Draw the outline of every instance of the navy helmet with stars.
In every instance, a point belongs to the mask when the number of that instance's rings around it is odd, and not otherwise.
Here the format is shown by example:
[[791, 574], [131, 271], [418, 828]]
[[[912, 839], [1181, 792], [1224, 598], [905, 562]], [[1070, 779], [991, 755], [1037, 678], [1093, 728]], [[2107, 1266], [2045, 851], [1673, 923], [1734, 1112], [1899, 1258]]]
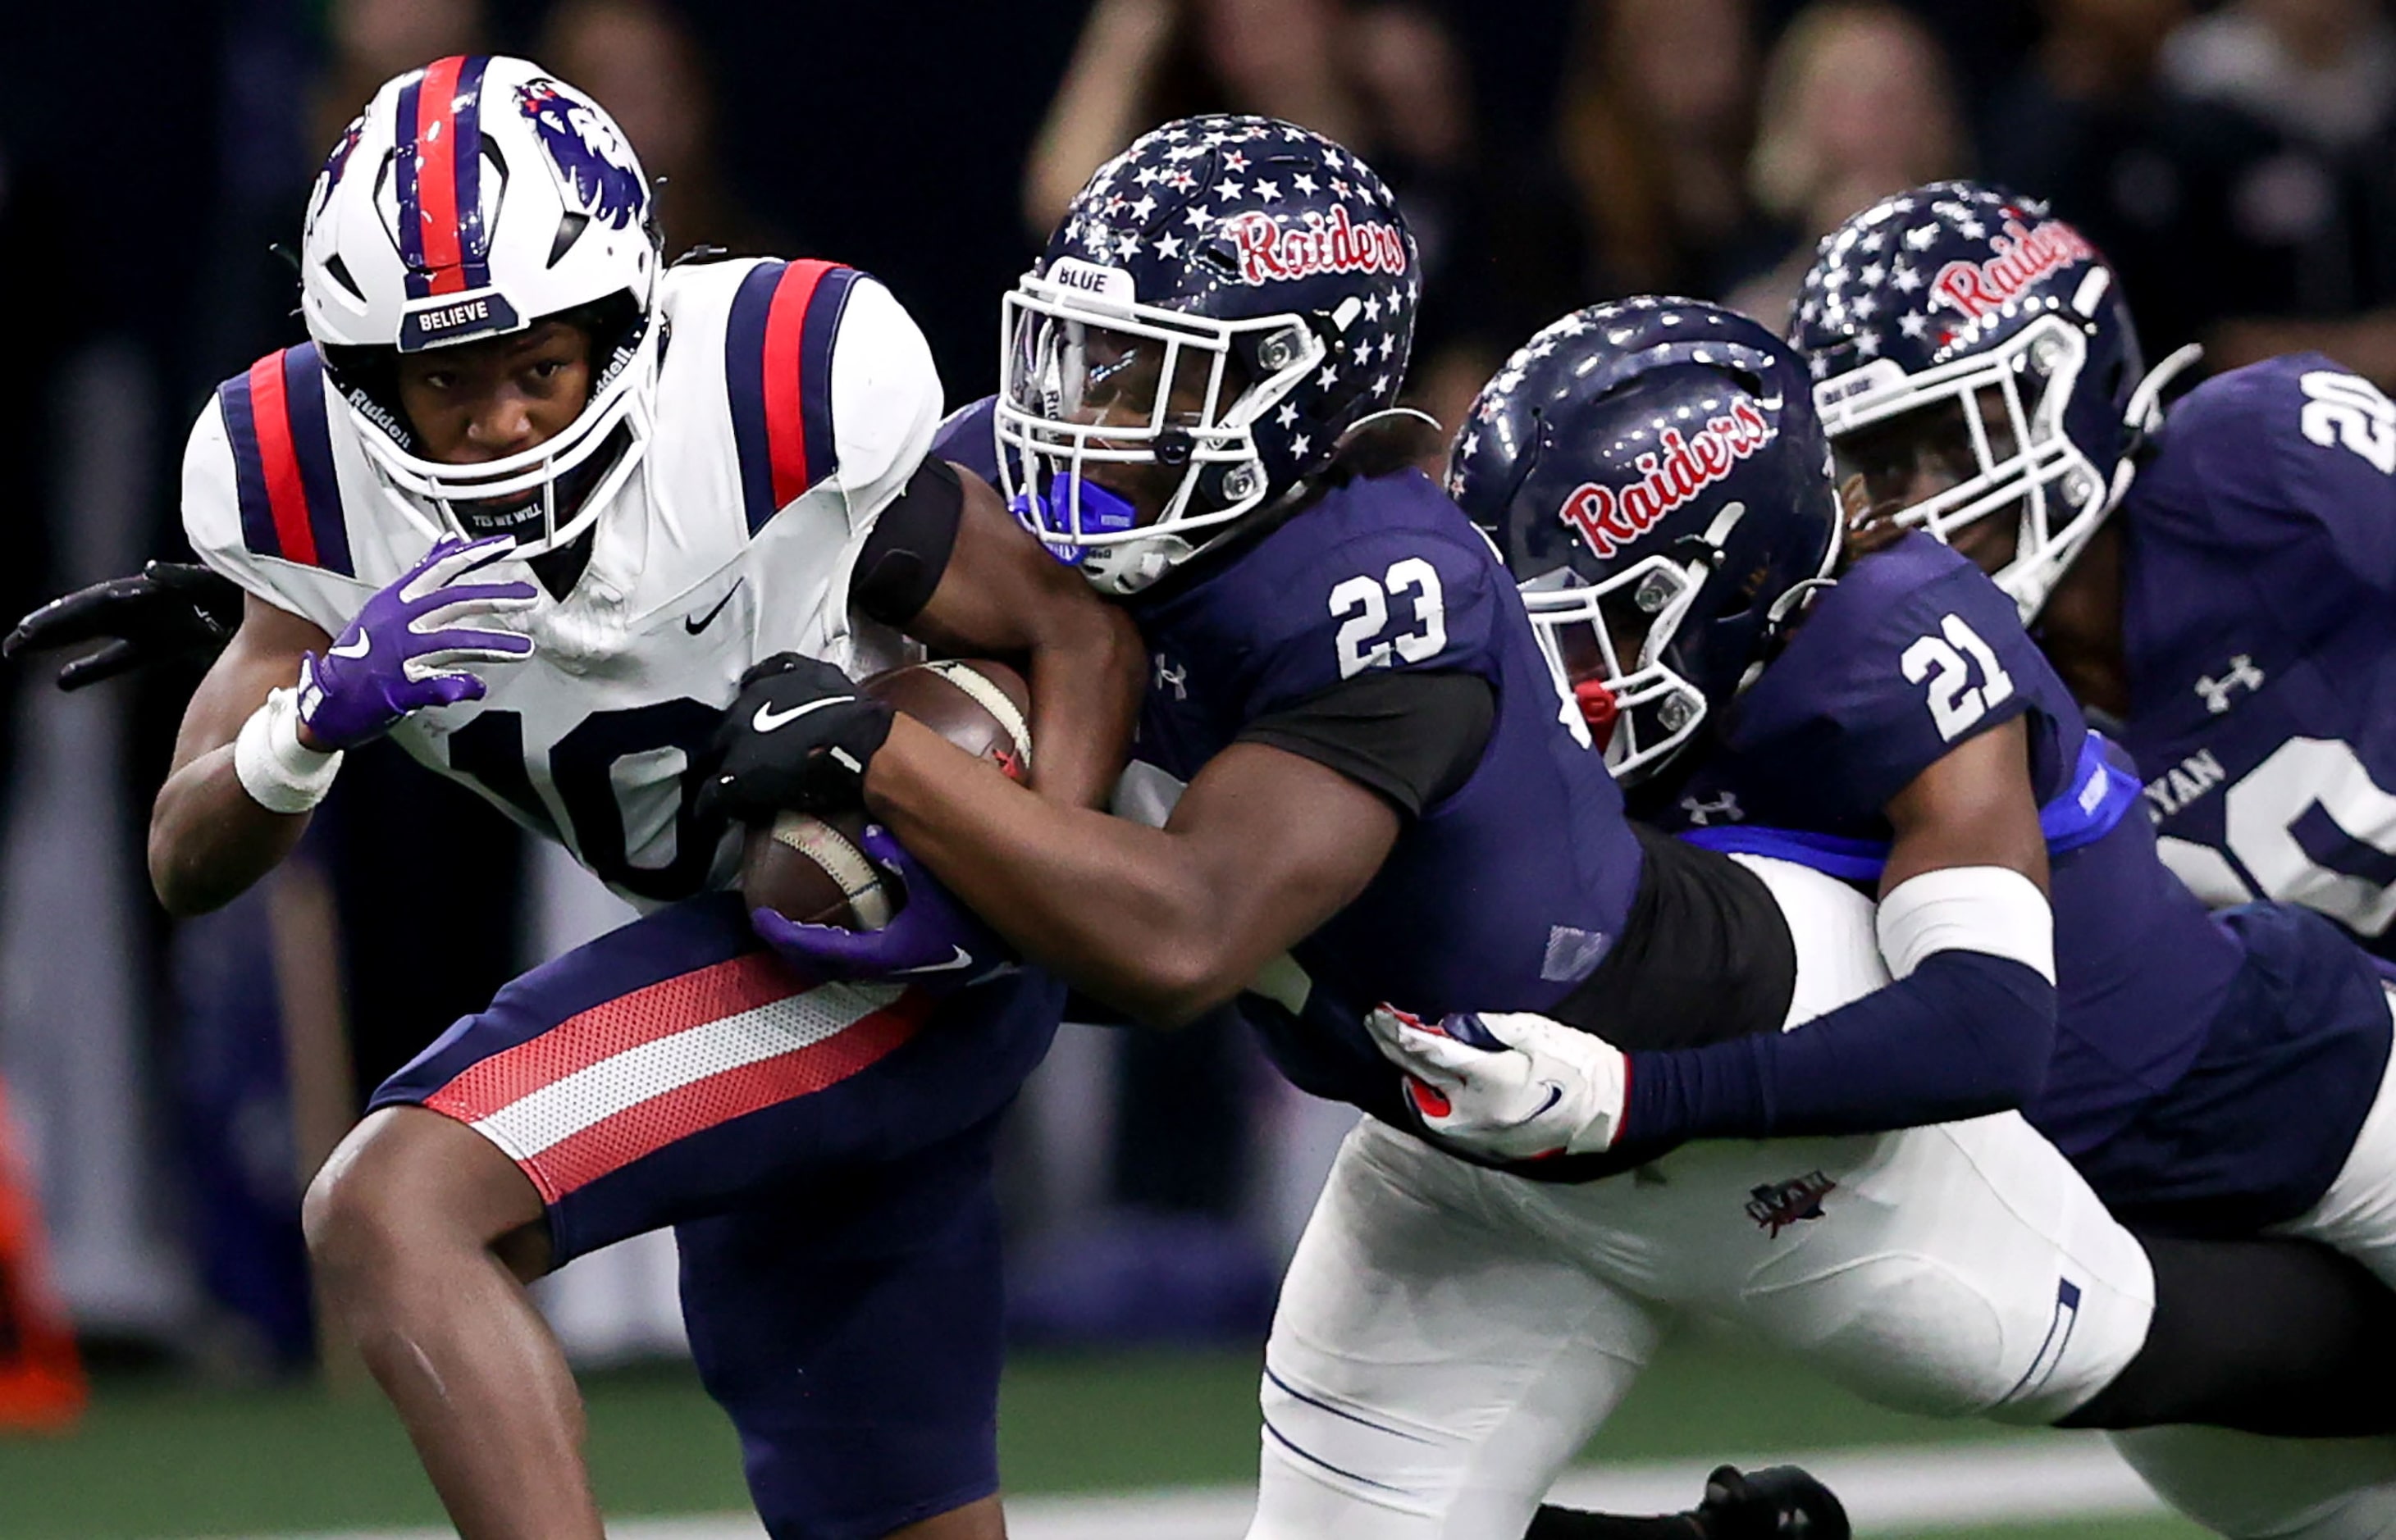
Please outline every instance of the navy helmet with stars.
[[1619, 779], [1633, 781], [1658, 769], [1750, 679], [1783, 627], [1825, 580], [1840, 549], [1838, 504], [1803, 360], [1763, 325], [1722, 308], [1692, 299], [1643, 297], [1577, 311], [1536, 334], [1483, 389], [1450, 453], [1448, 492], [1491, 538], [1519, 584], [1540, 639]]
[[2150, 376], [2116, 275], [2095, 246], [2042, 203], [1989, 184], [1949, 180], [1912, 189], [1864, 209], [1825, 238], [1803, 284], [1790, 335], [1809, 360], [1817, 406], [1844, 475], [1861, 475], [1870, 518], [1924, 529], [1942, 539], [1990, 515], [2017, 514], [2017, 541], [1994, 576], [2030, 619], [2128, 487], [2139, 442], [2159, 419], [2155, 400], [2163, 382], [2195, 356], [2187, 349]]
[[1005, 299], [996, 429], [1010, 505], [1054, 551], [1107, 592], [1136, 592], [1331, 466], [1350, 431], [1394, 404], [1407, 363], [1421, 282], [1414, 241], [1390, 191], [1365, 164], [1319, 133], [1263, 116], [1208, 115], [1180, 119], [1147, 133], [1098, 170], [1073, 201], [1039, 261]]

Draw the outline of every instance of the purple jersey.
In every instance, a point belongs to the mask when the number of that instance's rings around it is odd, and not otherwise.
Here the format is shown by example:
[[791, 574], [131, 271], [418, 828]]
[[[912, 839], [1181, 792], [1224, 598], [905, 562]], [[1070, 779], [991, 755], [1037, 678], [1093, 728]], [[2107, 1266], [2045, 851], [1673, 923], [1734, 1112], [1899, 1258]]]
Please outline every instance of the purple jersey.
[[[2160, 864], [2148, 821], [2129, 816], [2051, 858], [2058, 991], [2057, 1041], [2043, 1091], [2024, 1109], [2115, 1208], [2204, 1228], [2243, 1229], [2300, 1213], [2335, 1176], [2376, 1086], [2388, 1042], [2388, 1016], [2367, 962], [2326, 923], [2274, 911], [2218, 921]], [[1858, 562], [1815, 605], [1785, 650], [1741, 697], [1705, 763], [1657, 799], [1657, 818], [1682, 830], [1745, 821], [1861, 841], [1887, 840], [1887, 802], [1958, 744], [2016, 717], [2027, 719], [2035, 791], [2051, 811], [2084, 790], [2086, 728], [2071, 696], [2020, 625], [2013, 604], [1967, 560], [1922, 535]]]
[[1815, 604], [1778, 658], [1737, 701], [1723, 736], [1657, 817], [1673, 828], [1735, 820], [1884, 841], [1889, 830], [1880, 810], [1902, 789], [1959, 742], [2019, 717], [2029, 717], [2034, 789], [2043, 802], [2062, 790], [2073, 772], [2085, 729], [2079, 708], [2018, 623], [2010, 601], [1963, 559], [1926, 536], [1910, 536], [1886, 551], [1857, 563]]
[[2178, 403], [2116, 516], [2124, 531], [2124, 634], [2132, 709], [2120, 736], [2137, 762], [2167, 862], [2216, 906], [2263, 898], [2302, 904], [2332, 917], [2389, 956], [2396, 950], [2396, 407], [2368, 383], [2320, 354], [2304, 353], [2256, 364], [2206, 381]]
[[[1589, 976], [1625, 928], [1643, 859], [1604, 763], [1566, 725], [1565, 703], [1509, 577], [1484, 538], [1428, 478], [1410, 472], [1339, 485], [1238, 552], [1130, 602], [1153, 661], [1126, 786], [1151, 786], [1150, 816], [1250, 724], [1373, 670], [1471, 672], [1495, 686], [1497, 710], [1477, 768], [1460, 788], [1404, 823], [1389, 858], [1362, 894], [1292, 951], [1317, 985], [1347, 1002], [1395, 1001], [1430, 1015], [1462, 1009], [1550, 1009]], [[1390, 1090], [1390, 1072], [1358, 1029], [1344, 1042], [1345, 1073], [1322, 1062], [1323, 1043], [1306, 1044], [1311, 1063], [1283, 1065], [1301, 1083], [1372, 1106]]]

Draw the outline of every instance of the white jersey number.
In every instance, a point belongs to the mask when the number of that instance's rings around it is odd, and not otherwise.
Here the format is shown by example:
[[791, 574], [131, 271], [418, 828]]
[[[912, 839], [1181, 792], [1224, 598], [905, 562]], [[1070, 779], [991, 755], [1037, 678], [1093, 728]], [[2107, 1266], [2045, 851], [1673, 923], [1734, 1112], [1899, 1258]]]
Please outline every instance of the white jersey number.
[[2312, 371], [2303, 376], [2298, 383], [2309, 399], [2300, 415], [2300, 430], [2309, 441], [2323, 447], [2341, 445], [2362, 457], [2384, 474], [2396, 475], [2396, 405], [2372, 384], [2358, 376], [2340, 372]]
[[[1913, 642], [1900, 657], [1903, 676], [1909, 683], [1928, 683], [1927, 703], [1941, 739], [1951, 741], [2013, 694], [2014, 683], [1986, 642], [1958, 615], [1949, 614], [1940, 618], [1940, 635], [1925, 635]], [[1976, 665], [1979, 683], [1972, 682]]]
[[[2165, 835], [2157, 842], [2163, 860], [2199, 897], [2216, 907], [2265, 898], [2303, 905], [2339, 921], [2360, 936], [2378, 936], [2396, 914], [2396, 797], [2377, 785], [2349, 743], [2297, 737], [2286, 742], [2224, 794], [2225, 842], [2237, 865], [2208, 845]], [[2308, 844], [2330, 858], [2316, 860]]]
[[[1334, 586], [1327, 599], [1330, 616], [1342, 622], [1334, 640], [1342, 681], [1373, 668], [1389, 667], [1392, 657], [1409, 663], [1424, 661], [1444, 650], [1447, 641], [1442, 585], [1436, 569], [1424, 558], [1411, 556], [1392, 564], [1378, 581], [1362, 574]], [[1390, 635], [1390, 600], [1411, 599], [1411, 614], [1405, 625]]]

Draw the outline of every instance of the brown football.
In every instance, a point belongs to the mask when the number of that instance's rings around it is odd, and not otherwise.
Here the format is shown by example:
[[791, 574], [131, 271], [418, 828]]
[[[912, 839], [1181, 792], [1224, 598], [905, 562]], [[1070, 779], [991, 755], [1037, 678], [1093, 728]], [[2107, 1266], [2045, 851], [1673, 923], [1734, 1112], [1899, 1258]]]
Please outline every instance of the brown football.
[[[828, 817], [785, 811], [770, 825], [752, 826], [746, 838], [739, 881], [744, 897], [752, 908], [769, 908], [794, 921], [871, 930], [887, 923], [893, 911], [878, 873], [858, 845], [866, 820], [861, 812], [849, 811]], [[1018, 672], [1003, 663], [976, 659], [926, 662], [887, 671], [865, 681], [862, 690], [923, 724], [969, 753], [992, 760], [1015, 779], [1023, 779], [1031, 765], [1028, 685]]]

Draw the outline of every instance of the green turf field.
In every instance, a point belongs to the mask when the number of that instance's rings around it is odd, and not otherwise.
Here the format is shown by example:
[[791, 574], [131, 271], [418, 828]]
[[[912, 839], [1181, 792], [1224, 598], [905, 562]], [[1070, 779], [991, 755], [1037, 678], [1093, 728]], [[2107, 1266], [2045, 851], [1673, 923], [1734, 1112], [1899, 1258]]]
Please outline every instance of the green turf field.
[[[9, 1540], [161, 1540], [166, 1536], [249, 1535], [437, 1524], [441, 1518], [394, 1421], [369, 1390], [339, 1396], [313, 1388], [220, 1390], [140, 1380], [103, 1381], [85, 1428], [68, 1439], [0, 1441], [0, 1536]], [[1255, 1361], [1245, 1354], [1026, 1358], [1010, 1372], [1003, 1417], [1003, 1462], [1012, 1492], [1036, 1494], [1232, 1484], [1253, 1480]], [[1591, 1452], [1595, 1460], [1641, 1461], [1732, 1453], [1971, 1442], [2019, 1435], [1883, 1413], [1716, 1338], [1694, 1338], [1671, 1348]], [[659, 1369], [593, 1376], [589, 1382], [592, 1465], [608, 1511], [624, 1516], [720, 1512], [745, 1506], [731, 1434], [686, 1369]], [[2132, 1519], [2017, 1529], [1944, 1530], [1950, 1535], [2038, 1534], [2047, 1540], [2161, 1540], [2197, 1532], [2161, 1520]]]

